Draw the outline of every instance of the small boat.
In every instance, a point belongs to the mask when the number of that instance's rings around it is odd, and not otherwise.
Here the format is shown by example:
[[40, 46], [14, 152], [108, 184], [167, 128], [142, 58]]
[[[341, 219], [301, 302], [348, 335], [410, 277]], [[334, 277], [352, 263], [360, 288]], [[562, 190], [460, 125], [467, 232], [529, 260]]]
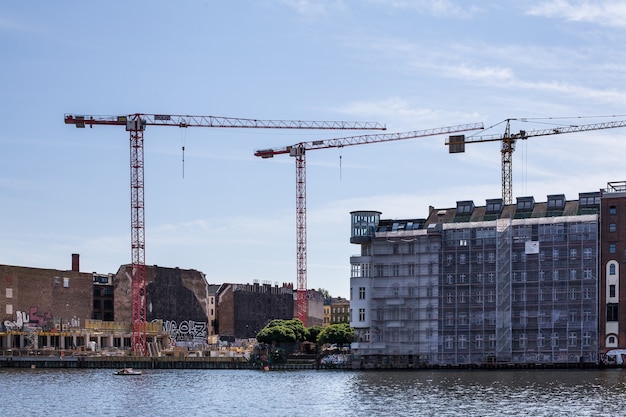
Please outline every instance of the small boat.
[[141, 375], [142, 373], [141, 371], [135, 370], [132, 368], [123, 368], [114, 372], [114, 375]]

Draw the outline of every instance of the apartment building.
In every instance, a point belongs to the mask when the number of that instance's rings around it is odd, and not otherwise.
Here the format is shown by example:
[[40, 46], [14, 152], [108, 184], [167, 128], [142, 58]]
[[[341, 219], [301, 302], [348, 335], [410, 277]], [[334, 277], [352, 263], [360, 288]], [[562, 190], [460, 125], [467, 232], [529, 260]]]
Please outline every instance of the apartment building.
[[579, 200], [567, 201], [563, 194], [549, 195], [545, 202], [535, 202], [534, 197], [519, 197], [515, 204], [505, 205], [502, 199], [491, 199], [477, 207], [473, 201], [458, 201], [455, 207], [443, 209], [430, 208], [426, 217], [400, 220], [383, 220], [379, 211], [352, 211], [351, 243], [360, 245], [361, 253], [351, 257], [351, 325], [355, 330], [353, 349], [365, 364], [369, 361], [404, 366], [414, 363], [447, 365], [497, 363], [527, 364], [597, 362], [599, 357], [599, 293], [599, 234], [601, 195], [600, 191], [579, 194]]

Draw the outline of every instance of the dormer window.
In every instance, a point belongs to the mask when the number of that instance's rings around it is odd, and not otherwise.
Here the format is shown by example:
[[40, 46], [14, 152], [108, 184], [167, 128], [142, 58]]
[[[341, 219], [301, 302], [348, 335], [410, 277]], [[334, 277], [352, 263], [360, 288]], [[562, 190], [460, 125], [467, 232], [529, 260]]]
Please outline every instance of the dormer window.
[[579, 193], [579, 206], [582, 207], [596, 207], [600, 205], [600, 192], [589, 192], [587, 193]]
[[533, 210], [534, 208], [534, 197], [518, 197], [517, 200], [516, 210], [522, 212], [529, 212]]
[[473, 201], [461, 201], [457, 202], [457, 210], [456, 214], [459, 215], [469, 215], [473, 212], [474, 206], [474, 205]]
[[497, 214], [501, 212], [503, 208], [503, 199], [490, 199], [486, 201], [486, 211], [485, 209], [486, 214]]
[[548, 198], [548, 210], [561, 210], [564, 208], [565, 204], [565, 198], [564, 194], [560, 194], [558, 195], [549, 195]]

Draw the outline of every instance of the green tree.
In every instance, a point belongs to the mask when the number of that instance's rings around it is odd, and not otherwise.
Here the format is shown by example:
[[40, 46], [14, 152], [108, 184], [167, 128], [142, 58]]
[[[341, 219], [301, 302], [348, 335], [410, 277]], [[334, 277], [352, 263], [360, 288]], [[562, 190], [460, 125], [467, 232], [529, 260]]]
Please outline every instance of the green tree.
[[257, 341], [261, 343], [271, 344], [292, 343], [296, 341], [296, 336], [293, 330], [286, 326], [278, 325], [269, 327], [267, 326], [260, 331], [259, 332], [256, 337]]
[[256, 336], [258, 342], [272, 344], [301, 342], [307, 340], [308, 335], [308, 331], [299, 319], [284, 320], [280, 319], [276, 319], [269, 322]]
[[354, 336], [354, 332], [348, 323], [336, 323], [324, 328], [319, 334], [317, 340], [318, 344], [322, 345], [325, 344], [332, 344], [343, 345], [348, 344], [353, 341]]
[[306, 341], [314, 343], [317, 343], [317, 339], [319, 334], [321, 333], [324, 328], [324, 327], [319, 325], [317, 326], [313, 326], [308, 328], [308, 336], [306, 340]]
[[331, 295], [329, 291], [326, 289], [322, 288], [318, 288], [317, 291], [320, 292], [325, 300], [329, 300], [331, 299]]

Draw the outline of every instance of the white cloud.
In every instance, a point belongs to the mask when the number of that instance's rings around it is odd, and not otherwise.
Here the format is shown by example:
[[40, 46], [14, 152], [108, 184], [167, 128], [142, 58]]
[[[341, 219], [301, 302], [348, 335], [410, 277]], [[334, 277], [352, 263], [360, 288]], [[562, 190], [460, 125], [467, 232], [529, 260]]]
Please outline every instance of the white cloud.
[[588, 22], [604, 26], [623, 28], [626, 27], [626, 4], [622, 1], [582, 1], [555, 0], [551, 1], [544, 1], [528, 10], [528, 14], [536, 16], [542, 16], [550, 18], [560, 18], [568, 21], [583, 22]]

